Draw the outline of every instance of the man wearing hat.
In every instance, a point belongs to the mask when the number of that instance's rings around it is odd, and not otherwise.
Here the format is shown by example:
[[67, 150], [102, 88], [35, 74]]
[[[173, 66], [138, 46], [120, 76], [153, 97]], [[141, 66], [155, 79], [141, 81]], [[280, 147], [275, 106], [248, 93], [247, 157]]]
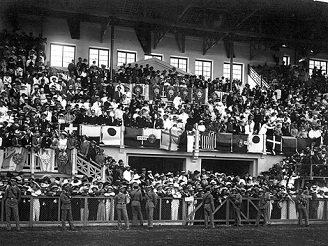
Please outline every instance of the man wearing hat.
[[205, 224], [205, 228], [208, 228], [208, 220], [210, 220], [210, 224], [211, 228], [215, 228], [214, 223], [214, 217], [213, 213], [215, 208], [214, 205], [214, 201], [213, 196], [211, 193], [211, 187], [209, 186], [206, 187], [206, 192], [203, 197], [202, 199], [202, 203], [204, 206]]
[[260, 198], [257, 216], [255, 225], [258, 226], [260, 221], [261, 215], [262, 215], [264, 219], [264, 223], [263, 226], [267, 226], [267, 225], [269, 221], [268, 211], [270, 204], [270, 193], [268, 192], [268, 188], [265, 188], [265, 190], [261, 190], [259, 194]]
[[75, 230], [75, 228], [73, 224], [72, 212], [71, 203], [71, 197], [69, 184], [64, 184], [63, 186], [63, 190], [60, 195], [61, 207], [61, 212], [62, 226], [62, 230], [66, 230], [66, 219], [68, 222], [71, 230]]
[[234, 213], [235, 221], [235, 226], [242, 226], [241, 221], [241, 211], [242, 197], [240, 193], [238, 192], [236, 188], [232, 188], [232, 192], [230, 196], [231, 201], [232, 201]]
[[18, 209], [18, 205], [21, 199], [21, 191], [19, 187], [17, 185], [17, 180], [13, 178], [10, 181], [10, 182], [5, 191], [5, 193], [4, 197], [6, 213], [7, 231], [11, 231], [11, 226], [10, 222], [11, 214], [13, 213], [16, 225], [16, 228], [17, 232], [20, 231], [20, 226]]
[[132, 215], [133, 217], [132, 222], [132, 226], [137, 226], [138, 214], [139, 216], [140, 222], [140, 226], [143, 226], [143, 216], [141, 212], [141, 203], [143, 199], [142, 193], [138, 184], [139, 183], [133, 183], [133, 189], [130, 194], [131, 200]]
[[115, 196], [114, 201], [118, 217], [118, 229], [121, 230], [122, 228], [122, 215], [124, 220], [126, 228], [127, 230], [131, 229], [129, 228], [129, 224], [127, 210], [126, 205], [128, 202], [128, 196], [126, 193], [126, 188], [125, 186], [121, 186], [119, 189], [119, 193]]
[[296, 206], [298, 214], [298, 225], [301, 226], [303, 217], [304, 217], [305, 221], [305, 226], [308, 227], [309, 225], [309, 215], [307, 207], [309, 202], [308, 199], [308, 197], [306, 193], [306, 190], [302, 191], [302, 189], [299, 189], [296, 198]]
[[147, 192], [145, 194], [146, 206], [146, 210], [148, 221], [148, 228], [153, 228], [153, 215], [154, 209], [157, 205], [157, 196], [153, 190], [153, 188], [152, 186], [148, 186], [147, 188]]

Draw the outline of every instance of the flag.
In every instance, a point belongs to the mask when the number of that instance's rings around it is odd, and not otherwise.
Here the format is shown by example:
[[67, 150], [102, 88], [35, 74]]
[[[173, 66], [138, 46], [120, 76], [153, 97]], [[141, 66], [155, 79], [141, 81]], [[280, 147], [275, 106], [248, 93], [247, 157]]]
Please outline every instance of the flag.
[[276, 152], [279, 153], [283, 152], [282, 151], [281, 138], [281, 136], [277, 136], [273, 135], [274, 136], [267, 135], [266, 141], [266, 145], [267, 151], [272, 152], [275, 156]]
[[192, 95], [192, 90], [191, 88], [181, 87], [179, 88], [180, 92], [180, 95], [182, 99], [182, 100], [186, 100], [191, 101]]
[[180, 130], [175, 130], [169, 129], [171, 130], [162, 130], [161, 143], [160, 148], [165, 149], [171, 151], [177, 151], [178, 149], [179, 142], [179, 138], [182, 133], [182, 131]]
[[216, 133], [212, 132], [202, 132], [200, 135], [200, 148], [206, 150], [212, 150], [216, 149]]
[[154, 85], [150, 85], [149, 95], [149, 99], [152, 100], [153, 100], [157, 98], [159, 98], [160, 100], [161, 96], [162, 86], [156, 84]]
[[124, 144], [128, 146], [141, 146], [141, 140], [138, 140], [138, 137], [143, 135], [143, 129], [141, 128], [137, 128], [125, 127], [124, 138]]
[[284, 154], [289, 156], [295, 154], [296, 152], [297, 145], [297, 141], [295, 137], [282, 136], [282, 151]]
[[195, 89], [195, 90], [193, 94], [194, 100], [197, 102], [195, 103], [200, 103], [204, 104], [206, 99], [205, 94], [205, 89], [199, 88]]
[[26, 163], [28, 155], [28, 151], [26, 148], [20, 147], [9, 147], [8, 149], [7, 147], [8, 154], [4, 159], [2, 165], [2, 169], [3, 169], [10, 171], [22, 172], [24, 166]]
[[96, 141], [98, 143], [100, 142], [101, 130], [101, 126], [89, 125], [81, 125], [81, 135], [86, 135], [88, 139], [88, 140], [92, 141]]
[[144, 129], [143, 130], [143, 136], [147, 138], [146, 140], [142, 142], [144, 147], [160, 148], [161, 133], [161, 129], [157, 129], [147, 128]]
[[168, 101], [173, 101], [177, 94], [177, 91], [175, 87], [171, 86], [167, 86], [165, 87], [166, 97]]
[[120, 141], [121, 127], [113, 126], [102, 126], [101, 131], [101, 141], [104, 145], [113, 146], [118, 146], [120, 145]]
[[216, 147], [217, 149], [222, 151], [231, 152], [232, 150], [232, 134], [230, 133], [218, 133], [216, 137]]
[[233, 135], [233, 148], [232, 146], [233, 152], [240, 153], [247, 153], [248, 137], [249, 136], [245, 134], [243, 135]]
[[251, 153], [263, 153], [264, 149], [264, 135], [255, 135], [249, 134], [248, 137], [248, 152]]

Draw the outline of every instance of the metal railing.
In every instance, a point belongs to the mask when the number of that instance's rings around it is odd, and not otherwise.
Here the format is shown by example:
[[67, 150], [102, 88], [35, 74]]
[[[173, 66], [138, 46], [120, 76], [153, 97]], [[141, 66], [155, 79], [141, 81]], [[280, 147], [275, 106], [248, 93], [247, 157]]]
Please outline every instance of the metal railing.
[[[95, 225], [116, 225], [117, 214], [114, 205], [114, 198], [101, 196], [96, 197], [86, 196], [74, 196], [72, 199], [72, 211], [74, 224], [82, 226]], [[158, 203], [154, 211], [154, 224], [196, 225], [204, 224], [204, 214], [201, 198], [195, 198], [192, 203], [183, 199], [163, 198], [159, 198]], [[19, 204], [19, 212], [21, 224], [30, 227], [41, 225], [60, 225], [60, 208], [61, 204], [58, 196], [51, 197], [47, 196], [34, 197], [30, 196], [23, 196]], [[289, 200], [281, 201], [277, 199], [272, 199], [268, 210], [271, 223], [286, 223], [295, 224], [297, 220], [297, 212], [294, 200]], [[228, 225], [234, 222], [233, 209], [233, 204], [229, 198], [221, 202], [215, 201], [214, 219], [216, 224], [224, 224]], [[314, 222], [328, 223], [328, 199], [317, 199], [315, 200], [310, 200], [308, 206], [311, 221]], [[241, 209], [242, 224], [255, 224], [258, 208], [258, 203], [259, 199], [253, 198], [243, 198]], [[5, 224], [5, 208], [3, 198], [1, 201], [1, 213], [0, 224]], [[147, 218], [145, 204], [142, 204], [142, 213], [145, 221]], [[128, 203], [127, 207], [129, 219], [132, 220], [131, 206]]]

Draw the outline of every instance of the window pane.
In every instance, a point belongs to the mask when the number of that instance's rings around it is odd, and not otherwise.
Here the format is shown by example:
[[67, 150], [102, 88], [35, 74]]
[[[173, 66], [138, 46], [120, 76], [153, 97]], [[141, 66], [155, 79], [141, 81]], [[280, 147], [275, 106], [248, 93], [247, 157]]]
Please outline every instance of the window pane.
[[67, 67], [69, 63], [71, 63], [75, 58], [75, 47], [69, 46], [64, 46], [63, 49], [64, 47], [63, 58], [63, 65], [61, 66], [66, 67]]
[[63, 61], [62, 57], [63, 51], [63, 47], [60, 45], [55, 45], [51, 44], [51, 57], [50, 62], [51, 66], [63, 67], [62, 66], [62, 61]]
[[[242, 73], [243, 65], [239, 64], [233, 64], [233, 79], [236, 79], [242, 81]], [[230, 79], [230, 64], [228, 63], [224, 63], [223, 72], [223, 76], [226, 78]]]
[[174, 58], [170, 58], [170, 64], [175, 67], [178, 68], [179, 63], [178, 65], [178, 59]]
[[153, 58], [152, 55], [146, 55], [144, 56], [145, 60]]
[[98, 66], [105, 65], [107, 67], [108, 67], [109, 55], [109, 50], [99, 50], [99, 62]]
[[122, 66], [125, 62], [126, 64], [126, 53], [124, 52], [118, 52], [118, 66]]
[[90, 49], [89, 52], [89, 58], [90, 64], [93, 64], [94, 61], [96, 61], [96, 65], [99, 66], [98, 61], [98, 50], [96, 49]]

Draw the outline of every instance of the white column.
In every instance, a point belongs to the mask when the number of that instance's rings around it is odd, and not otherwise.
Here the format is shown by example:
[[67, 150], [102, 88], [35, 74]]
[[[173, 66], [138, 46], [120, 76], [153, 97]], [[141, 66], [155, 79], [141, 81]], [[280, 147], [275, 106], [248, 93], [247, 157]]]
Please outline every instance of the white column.
[[199, 156], [199, 143], [200, 139], [198, 127], [198, 124], [196, 124], [195, 127], [196, 131], [195, 129], [195, 146], [194, 153], [194, 157], [196, 160]]
[[75, 148], [71, 151], [72, 169], [72, 176], [75, 176], [77, 173], [77, 149]]
[[34, 152], [31, 148], [30, 155], [30, 163], [31, 175], [34, 176], [36, 165], [35, 166], [36, 162], [36, 157]]
[[1, 171], [3, 160], [4, 162], [4, 149], [0, 149], [0, 164], [1, 162], [0, 167], [0, 171]]

